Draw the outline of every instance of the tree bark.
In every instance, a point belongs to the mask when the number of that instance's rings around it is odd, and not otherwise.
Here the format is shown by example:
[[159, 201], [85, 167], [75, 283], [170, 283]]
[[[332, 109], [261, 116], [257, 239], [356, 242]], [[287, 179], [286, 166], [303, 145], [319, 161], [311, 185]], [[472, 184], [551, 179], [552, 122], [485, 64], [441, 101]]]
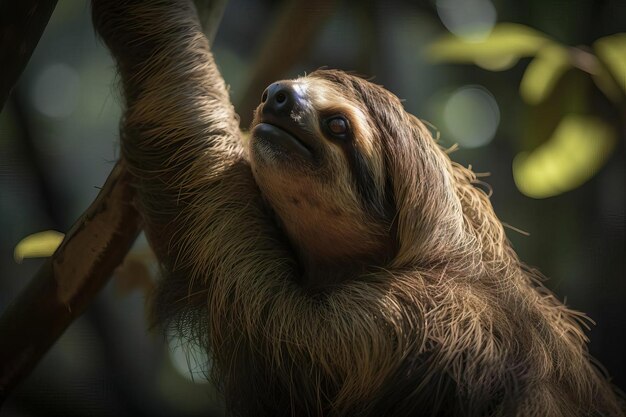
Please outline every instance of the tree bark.
[[17, 383], [33, 369], [40, 359], [70, 324], [83, 313], [109, 278], [113, 271], [121, 262], [140, 231], [140, 217], [132, 205], [134, 191], [130, 184], [130, 177], [122, 163], [117, 163], [97, 198], [66, 235], [61, 245], [46, 262], [27, 286], [0, 317], [0, 403]]
[[[132, 204], [135, 194], [132, 184], [132, 177], [121, 160], [115, 166], [96, 199], [66, 235], [61, 245], [45, 263], [27, 286], [0, 316], [0, 405], [16, 385], [32, 371], [42, 357], [72, 322], [84, 312], [124, 258], [141, 229], [140, 216]], [[26, 64], [43, 31], [57, 1], [25, 1], [19, 4], [6, 0], [0, 0], [0, 62], [9, 63], [0, 74], [0, 110]], [[201, 8], [203, 28], [211, 42], [228, 0], [213, 0], [205, 7]]]

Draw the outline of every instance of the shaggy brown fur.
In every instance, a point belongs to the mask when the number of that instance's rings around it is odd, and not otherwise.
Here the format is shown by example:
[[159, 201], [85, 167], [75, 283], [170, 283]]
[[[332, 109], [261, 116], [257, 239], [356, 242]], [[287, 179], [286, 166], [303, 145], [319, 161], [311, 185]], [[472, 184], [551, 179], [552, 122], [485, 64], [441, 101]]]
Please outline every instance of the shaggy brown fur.
[[[357, 178], [336, 146], [320, 136], [321, 160], [313, 164], [270, 164], [252, 138], [248, 156], [240, 137], [236, 115], [189, 1], [147, 1], [94, 0], [94, 24], [116, 58], [123, 86], [126, 110], [121, 129], [123, 155], [136, 179], [140, 207], [149, 239], [162, 265], [164, 277], [156, 300], [159, 319], [206, 348], [212, 357], [214, 377], [224, 391], [230, 412], [237, 416], [410, 416], [414, 415], [519, 416], [623, 416], [612, 387], [591, 363], [581, 325], [585, 317], [569, 310], [538, 283], [536, 274], [519, 263], [485, 194], [474, 186], [474, 173], [451, 162], [416, 118], [405, 112], [397, 98], [383, 88], [339, 71], [318, 71], [295, 81], [305, 86], [314, 112], [340, 111], [347, 115], [355, 130], [353, 149], [368, 176]], [[316, 199], [295, 216], [286, 196]]]

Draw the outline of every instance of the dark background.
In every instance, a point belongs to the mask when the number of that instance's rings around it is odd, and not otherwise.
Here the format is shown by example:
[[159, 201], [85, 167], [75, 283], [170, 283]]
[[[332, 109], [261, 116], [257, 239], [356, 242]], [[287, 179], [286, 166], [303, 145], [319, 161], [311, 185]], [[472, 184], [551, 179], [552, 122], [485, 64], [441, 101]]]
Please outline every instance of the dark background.
[[[623, 90], [620, 103], [611, 102], [578, 70], [567, 72], [555, 89], [553, 99], [542, 107], [525, 104], [518, 87], [531, 58], [523, 58], [506, 71], [491, 72], [472, 64], [431, 63], [425, 58], [427, 46], [456, 26], [441, 15], [455, 6], [467, 8], [462, 21], [515, 22], [530, 26], [566, 46], [591, 45], [600, 37], [626, 31], [626, 1], [571, 0], [371, 1], [346, 0], [335, 3], [310, 44], [284, 77], [293, 77], [323, 66], [354, 71], [369, 76], [405, 100], [407, 110], [437, 126], [443, 146], [459, 143], [461, 149], [451, 155], [456, 161], [492, 175], [485, 179], [493, 188], [492, 202], [501, 221], [530, 233], [529, 237], [511, 230], [506, 231], [521, 259], [542, 271], [549, 279], [546, 284], [573, 309], [585, 312], [597, 323], [589, 330], [590, 350], [623, 390], [626, 385], [626, 307], [624, 218], [625, 210], [625, 112]], [[83, 1], [60, 2], [24, 74], [0, 117], [0, 312], [41, 265], [41, 259], [27, 259], [19, 265], [12, 259], [15, 245], [28, 234], [50, 229], [66, 231], [98, 193], [117, 156], [117, 130], [120, 108], [113, 63], [102, 43], [96, 40], [91, 26], [89, 4]], [[168, 346], [160, 334], [147, 328], [144, 305], [145, 293], [139, 290], [122, 291], [119, 276], [106, 287], [86, 314], [75, 322], [0, 411], [0, 416], [75, 415], [220, 415], [219, 402], [191, 360], [195, 381], [188, 380], [187, 357], [174, 341]], [[512, 162], [518, 153], [535, 149], [549, 138], [540, 132], [554, 130], [554, 120], [570, 111], [568, 91], [584, 88], [577, 111], [589, 112], [603, 119], [617, 134], [615, 145], [597, 172], [587, 174], [583, 185], [547, 198], [535, 199], [520, 193], [513, 179]], [[232, 0], [227, 8], [214, 45], [214, 53], [236, 104], [242, 102], [264, 35], [270, 30], [283, 1]], [[475, 109], [454, 107], [454, 97], [469, 100], [479, 98]], [[133, 252], [143, 258], [146, 243], [140, 239]], [[237, 108], [243, 114], [250, 114], [251, 108]], [[309, 2], [313, 14], [316, 2]]]

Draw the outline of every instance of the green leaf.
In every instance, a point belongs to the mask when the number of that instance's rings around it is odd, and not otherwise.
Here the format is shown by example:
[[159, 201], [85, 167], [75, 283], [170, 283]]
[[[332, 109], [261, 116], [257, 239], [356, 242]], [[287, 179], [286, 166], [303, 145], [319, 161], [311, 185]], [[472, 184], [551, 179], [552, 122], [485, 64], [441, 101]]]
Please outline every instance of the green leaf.
[[536, 57], [533, 59], [526, 69], [520, 85], [520, 94], [525, 101], [530, 104], [538, 104], [548, 97], [559, 79], [571, 66], [569, 53], [566, 48], [554, 43], [548, 43], [539, 50]]
[[621, 88], [626, 92], [626, 33], [619, 33], [610, 36], [604, 37], [596, 41], [593, 46], [597, 55], [609, 70]]
[[591, 178], [601, 168], [608, 158], [616, 143], [616, 133], [610, 125], [597, 117], [571, 114], [563, 118], [551, 138], [545, 143], [530, 153], [526, 152], [518, 154], [513, 161], [513, 176], [518, 189], [525, 195], [535, 198], [545, 198], [557, 195], [578, 187]]
[[21, 263], [24, 258], [48, 257], [52, 255], [64, 238], [64, 234], [53, 230], [49, 230], [30, 235], [21, 240], [16, 246], [14, 250], [14, 258], [17, 263]]
[[433, 42], [427, 49], [427, 57], [434, 62], [474, 63], [486, 69], [493, 70], [501, 70], [512, 67], [521, 57], [533, 56], [547, 43], [553, 42], [541, 33], [527, 26], [510, 23], [501, 23], [495, 26], [487, 38], [479, 42], [470, 42], [449, 34]]

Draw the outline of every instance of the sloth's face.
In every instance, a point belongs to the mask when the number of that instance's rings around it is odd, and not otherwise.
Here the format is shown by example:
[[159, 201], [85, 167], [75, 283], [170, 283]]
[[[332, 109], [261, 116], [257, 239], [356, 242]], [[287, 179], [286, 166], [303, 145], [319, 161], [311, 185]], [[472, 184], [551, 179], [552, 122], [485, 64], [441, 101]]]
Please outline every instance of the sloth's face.
[[382, 150], [375, 134], [376, 127], [368, 115], [365, 105], [332, 81], [314, 75], [293, 80], [280, 81], [270, 85], [263, 94], [251, 127], [251, 139], [249, 143], [249, 156], [255, 178], [264, 196], [277, 214], [292, 241], [303, 251], [317, 259], [331, 260], [335, 257], [362, 257], [378, 250], [389, 240], [388, 231], [382, 226], [385, 214], [381, 208], [384, 204], [385, 170]]

